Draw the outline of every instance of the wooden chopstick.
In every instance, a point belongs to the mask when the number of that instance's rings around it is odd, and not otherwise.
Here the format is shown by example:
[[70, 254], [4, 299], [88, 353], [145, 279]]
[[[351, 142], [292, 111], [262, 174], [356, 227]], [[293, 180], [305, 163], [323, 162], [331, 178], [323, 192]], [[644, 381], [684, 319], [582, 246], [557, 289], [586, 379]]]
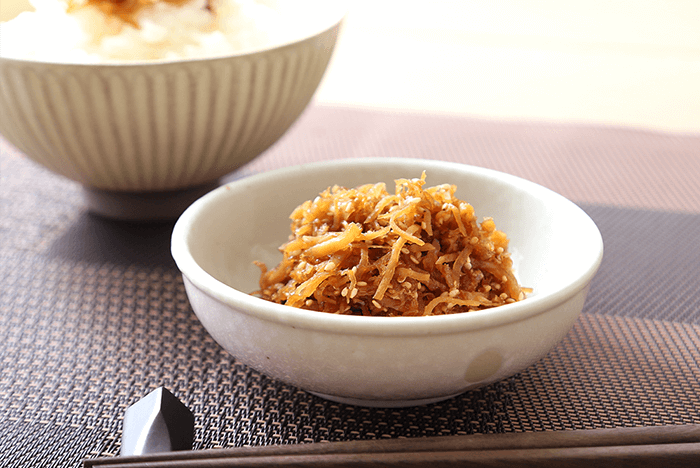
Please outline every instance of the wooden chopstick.
[[85, 460], [84, 467], [127, 468], [212, 468], [241, 466], [270, 467], [359, 467], [430, 466], [430, 468], [458, 466], [488, 467], [535, 466], [554, 467], [558, 466], [603, 468], [609, 466], [658, 466], [662, 462], [667, 466], [700, 466], [700, 425], [671, 425], [642, 427], [459, 436], [443, 436], [408, 439], [392, 439], [251, 447], [172, 452], [139, 456], [101, 458]]

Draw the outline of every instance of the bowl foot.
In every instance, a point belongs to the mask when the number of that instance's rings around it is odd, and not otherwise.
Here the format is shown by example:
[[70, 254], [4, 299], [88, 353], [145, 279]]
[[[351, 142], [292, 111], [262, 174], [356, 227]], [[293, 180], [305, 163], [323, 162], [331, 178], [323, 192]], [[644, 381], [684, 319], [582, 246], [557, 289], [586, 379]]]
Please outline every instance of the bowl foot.
[[439, 402], [458, 396], [460, 393], [449, 395], [436, 397], [417, 399], [393, 400], [377, 400], [361, 399], [338, 396], [309, 391], [313, 395], [335, 402], [355, 406], [383, 408], [399, 408], [417, 406], [421, 406]]
[[87, 187], [83, 187], [83, 197], [90, 212], [108, 218], [126, 221], [149, 222], [171, 221], [177, 219], [188, 206], [205, 194], [219, 186], [218, 181], [203, 185], [177, 190], [153, 192], [128, 192], [104, 190]]

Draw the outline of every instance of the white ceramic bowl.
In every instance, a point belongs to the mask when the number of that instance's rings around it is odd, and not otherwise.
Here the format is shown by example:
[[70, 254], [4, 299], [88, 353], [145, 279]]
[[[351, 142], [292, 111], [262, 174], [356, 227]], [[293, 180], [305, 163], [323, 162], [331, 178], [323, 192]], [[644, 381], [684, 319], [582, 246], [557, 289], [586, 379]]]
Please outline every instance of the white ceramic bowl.
[[[176, 200], [171, 196], [215, 181], [256, 157], [281, 137], [306, 107], [319, 84], [333, 51], [344, 12], [342, 2], [326, 15], [327, 26], [301, 35], [299, 40], [265, 49], [223, 57], [184, 60], [128, 62], [105, 64], [69, 64], [0, 58], [0, 134], [33, 160], [54, 172], [83, 184], [95, 211], [114, 217], [149, 217], [164, 213], [166, 202]], [[155, 204], [153, 213], [148, 212], [148, 202]], [[153, 202], [145, 194], [154, 194]], [[188, 206], [194, 199], [185, 200]]]
[[[331, 400], [367, 406], [408, 406], [438, 401], [510, 376], [538, 361], [568, 332], [582, 309], [589, 284], [597, 270], [603, 254], [602, 238], [594, 222], [575, 204], [544, 187], [513, 176], [481, 168], [431, 160], [375, 158], [312, 164], [272, 171], [245, 178], [214, 190], [191, 205], [176, 223], [172, 238], [172, 254], [183, 276], [191, 306], [207, 330], [236, 359], [268, 375]], [[508, 235], [519, 282], [535, 291], [523, 301], [477, 312], [427, 317], [370, 317], [346, 316], [303, 310], [272, 303], [247, 294], [257, 289], [260, 271], [252, 262], [260, 259], [272, 267], [282, 258], [277, 248], [289, 238], [289, 215], [296, 206], [334, 183], [348, 187], [383, 181], [392, 189], [394, 179], [418, 177], [426, 169], [428, 187], [446, 182], [457, 185], [457, 197], [474, 205], [478, 217], [493, 216], [496, 226]]]

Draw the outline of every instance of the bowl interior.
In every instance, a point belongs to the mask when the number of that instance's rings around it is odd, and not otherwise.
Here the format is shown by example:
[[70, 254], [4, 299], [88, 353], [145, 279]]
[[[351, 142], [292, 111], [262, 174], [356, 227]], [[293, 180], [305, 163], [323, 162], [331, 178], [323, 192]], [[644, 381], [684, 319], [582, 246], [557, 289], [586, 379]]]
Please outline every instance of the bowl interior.
[[[508, 235], [517, 277], [521, 284], [534, 290], [523, 303], [567, 292], [572, 294], [584, 287], [595, 272], [602, 256], [602, 241], [599, 231], [591, 219], [577, 206], [554, 192], [526, 180], [489, 170], [458, 164], [412, 159], [367, 159], [305, 165], [261, 174], [240, 180], [218, 189], [199, 200], [185, 214], [178, 224], [190, 226], [185, 243], [196, 266], [220, 282], [247, 294], [257, 289], [260, 271], [252, 262], [259, 259], [271, 267], [282, 259], [278, 247], [287, 240], [290, 233], [288, 216], [296, 206], [334, 184], [351, 187], [367, 183], [386, 182], [388, 191], [393, 192], [395, 179], [420, 177], [424, 169], [427, 176], [426, 186], [448, 183], [457, 185], [457, 197], [473, 205], [479, 218], [493, 217], [497, 227]], [[182, 271], [189, 276], [193, 272], [186, 266]]]

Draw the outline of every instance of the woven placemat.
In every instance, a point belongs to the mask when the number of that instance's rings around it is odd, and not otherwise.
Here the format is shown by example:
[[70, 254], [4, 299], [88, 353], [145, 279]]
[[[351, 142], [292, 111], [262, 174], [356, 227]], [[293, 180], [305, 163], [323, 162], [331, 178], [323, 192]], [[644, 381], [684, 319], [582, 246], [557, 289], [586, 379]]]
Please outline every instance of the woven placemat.
[[[696, 291], [700, 250], [692, 247], [700, 236], [700, 216], [691, 210], [659, 211], [588, 202], [580, 203], [602, 230], [606, 248], [605, 259], [594, 281], [582, 316], [562, 342], [541, 361], [512, 378], [434, 405], [400, 409], [370, 409], [329, 402], [274, 380], [240, 364], [213, 341], [191, 311], [180, 276], [168, 252], [172, 224], [127, 224], [86, 214], [78, 186], [32, 164], [0, 140], [1, 200], [0, 287], [0, 464], [4, 467], [47, 466], [78, 466], [84, 457], [118, 455], [122, 417], [127, 407], [156, 387], [164, 385], [189, 406], [196, 416], [196, 448], [460, 434], [576, 429], [624, 426], [700, 423], [700, 299]], [[313, 139], [316, 119], [328, 116], [328, 110], [312, 109], [285, 142], [233, 177], [257, 170], [318, 158], [327, 141], [339, 143], [325, 134]], [[503, 125], [500, 130], [512, 140], [510, 172], [517, 172], [519, 147], [528, 149], [538, 131], [548, 140], [560, 127], [536, 125], [530, 127]], [[459, 141], [457, 132], [469, 141], [482, 123], [466, 120], [443, 138]], [[598, 156], [608, 161], [629, 146], [598, 144]], [[459, 145], [446, 155], [444, 159], [458, 159]], [[677, 137], [669, 137], [667, 148], [677, 144]], [[664, 137], [652, 136], [660, 147]], [[385, 115], [384, 125], [396, 121]], [[358, 115], [349, 111], [349, 122]]]

